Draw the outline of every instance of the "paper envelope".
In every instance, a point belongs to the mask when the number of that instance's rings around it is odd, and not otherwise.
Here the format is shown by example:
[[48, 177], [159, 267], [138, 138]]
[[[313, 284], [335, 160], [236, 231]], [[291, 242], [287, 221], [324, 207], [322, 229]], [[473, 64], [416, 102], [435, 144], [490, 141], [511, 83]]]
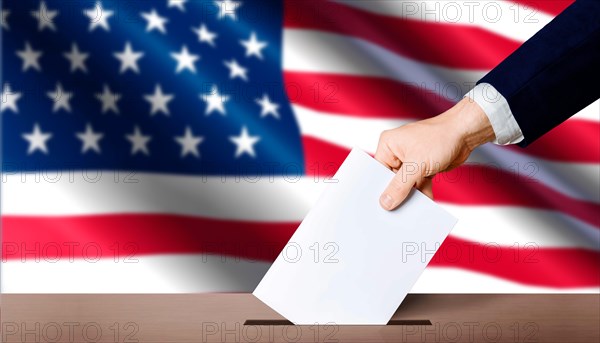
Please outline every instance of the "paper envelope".
[[378, 199], [395, 174], [360, 149], [353, 149], [333, 178], [334, 182], [328, 185], [253, 293], [256, 297], [295, 324], [340, 324], [386, 325], [452, 228], [457, 220], [438, 205], [417, 190], [413, 191], [402, 205], [394, 211], [386, 211], [380, 207]]

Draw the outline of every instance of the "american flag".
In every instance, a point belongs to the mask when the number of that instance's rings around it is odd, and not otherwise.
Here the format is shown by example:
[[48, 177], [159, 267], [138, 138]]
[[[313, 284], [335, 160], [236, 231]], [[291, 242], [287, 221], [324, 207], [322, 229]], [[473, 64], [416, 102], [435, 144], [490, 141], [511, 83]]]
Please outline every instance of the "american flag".
[[[2, 292], [210, 292], [252, 291], [353, 145], [374, 152], [381, 131], [441, 113], [462, 97], [482, 76], [569, 5], [571, 1], [341, 1], [55, 0], [9, 0], [2, 2]], [[598, 292], [600, 288], [600, 151], [599, 102], [594, 103], [526, 149], [488, 145], [476, 150], [465, 165], [434, 179], [435, 199], [460, 220], [416, 285], [412, 292]]]

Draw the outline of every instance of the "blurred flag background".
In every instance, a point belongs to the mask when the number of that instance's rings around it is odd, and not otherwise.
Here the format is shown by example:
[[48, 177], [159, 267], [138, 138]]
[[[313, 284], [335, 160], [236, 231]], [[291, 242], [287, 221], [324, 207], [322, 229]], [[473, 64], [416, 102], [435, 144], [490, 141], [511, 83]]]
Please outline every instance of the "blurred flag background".
[[[218, 292], [252, 291], [318, 196], [353, 145], [374, 153], [380, 131], [438, 114], [455, 104], [482, 76], [569, 5], [572, 1], [341, 1], [61, 0], [2, 0], [2, 292]], [[412, 292], [598, 292], [600, 284], [600, 105], [597, 101], [526, 149], [487, 145], [474, 152], [467, 164], [433, 180], [436, 200], [460, 220]], [[318, 246], [301, 247], [305, 256], [334, 253]], [[419, 253], [430, 253], [434, 247], [423, 247]]]

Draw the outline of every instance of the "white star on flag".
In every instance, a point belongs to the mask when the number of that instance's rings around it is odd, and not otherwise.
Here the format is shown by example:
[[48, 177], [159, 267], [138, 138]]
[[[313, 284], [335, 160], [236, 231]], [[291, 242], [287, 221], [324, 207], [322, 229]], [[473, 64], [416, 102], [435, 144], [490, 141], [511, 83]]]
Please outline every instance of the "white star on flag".
[[51, 91], [47, 92], [47, 96], [53, 101], [53, 112], [58, 112], [61, 108], [68, 112], [71, 112], [71, 107], [69, 102], [72, 97], [73, 96], [71, 92], [68, 92], [63, 89], [61, 84], [57, 83], [55, 91]]
[[114, 113], [119, 114], [119, 110], [117, 104], [118, 100], [120, 100], [121, 96], [120, 94], [112, 93], [107, 85], [105, 84], [103, 89], [103, 93], [97, 93], [96, 98], [101, 101], [102, 105], [102, 112], [103, 114], [109, 111], [113, 111]]
[[64, 54], [65, 58], [69, 60], [70, 64], [70, 70], [72, 73], [78, 70], [82, 70], [85, 73], [87, 73], [87, 68], [85, 64], [86, 59], [89, 57], [89, 53], [80, 52], [78, 47], [76, 43], [72, 43], [72, 47], [70, 52], [65, 52]]
[[27, 71], [30, 67], [36, 69], [37, 71], [41, 71], [41, 67], [39, 63], [39, 58], [43, 55], [42, 51], [33, 50], [29, 42], [26, 42], [24, 50], [17, 51], [17, 54], [23, 61], [22, 71]]
[[280, 117], [278, 111], [279, 105], [275, 103], [271, 102], [267, 94], [264, 94], [262, 98], [258, 99], [256, 99], [256, 101], [261, 107], [261, 118], [268, 116], [270, 114], [277, 119], [281, 118]]
[[133, 51], [132, 47], [130, 42], [126, 42], [126, 44], [123, 52], [119, 53], [119, 52], [114, 53], [115, 58], [119, 59], [121, 63], [120, 72], [121, 74], [130, 69], [132, 69], [135, 73], [139, 73], [138, 60], [144, 56], [144, 52], [137, 52]]
[[198, 36], [199, 42], [205, 42], [213, 47], [215, 46], [214, 39], [218, 36], [216, 33], [209, 31], [205, 24], [200, 24], [202, 25], [198, 28], [196, 28], [192, 27], [192, 31], [196, 33]]
[[154, 94], [150, 95], [145, 95], [144, 98], [146, 101], [150, 102], [151, 106], [151, 116], [153, 116], [158, 112], [162, 112], [167, 116], [171, 115], [168, 108], [168, 103], [174, 98], [174, 94], [164, 94], [160, 85], [161, 84], [157, 84], [155, 88]]
[[38, 123], [35, 123], [32, 133], [28, 134], [23, 134], [22, 137], [29, 142], [28, 154], [31, 154], [38, 150], [39, 150], [45, 154], [48, 154], [48, 149], [46, 145], [47, 141], [52, 137], [52, 133], [43, 133], [39, 127]]
[[102, 7], [102, 3], [100, 1], [96, 2], [96, 3], [94, 8], [90, 9], [84, 11], [84, 15], [90, 19], [89, 31], [94, 31], [97, 27], [101, 27], [106, 31], [110, 31], [110, 27], [108, 21], [109, 18], [114, 15], [114, 11], [105, 9]]
[[239, 65], [235, 59], [230, 60], [232, 61], [224, 61], [225, 66], [230, 70], [230, 79], [234, 79], [234, 78], [238, 77], [244, 80], [244, 81], [248, 81], [247, 72], [248, 70], [240, 65]]
[[132, 145], [131, 154], [134, 155], [138, 153], [136, 152], [141, 152], [146, 155], [149, 155], [149, 151], [147, 146], [148, 142], [152, 139], [150, 135], [143, 135], [138, 126], [134, 126], [134, 133], [126, 135], [126, 139], [130, 141]]
[[3, 88], [2, 97], [0, 100], [0, 113], [7, 109], [9, 109], [15, 113], [18, 113], [17, 101], [21, 98], [22, 94], [19, 92], [14, 92], [12, 91], [9, 83], [5, 83]]
[[179, 8], [178, 9], [183, 12], [185, 11], [185, 6], [184, 6], [187, 1], [188, 0], [168, 0], [168, 5], [169, 9], [171, 7]]
[[241, 2], [237, 1], [227, 0], [223, 0], [225, 1], [216, 1], [214, 2], [217, 7], [218, 5], [219, 11], [218, 18], [221, 19], [225, 17], [229, 17], [234, 20], [237, 20], [237, 16], [236, 11], [239, 6], [241, 6]]
[[165, 25], [168, 21], [168, 19], [159, 15], [154, 8], [151, 12], [142, 12], [141, 15], [147, 22], [146, 32], [149, 32], [155, 29], [164, 34], [166, 33]]
[[99, 154], [102, 152], [99, 145], [99, 141], [103, 138], [104, 134], [100, 133], [95, 133], [90, 123], [86, 125], [86, 132], [80, 132], [76, 133], [77, 138], [81, 140], [83, 145], [82, 146], [81, 153], [84, 154], [89, 150], [92, 150]]
[[194, 64], [201, 56], [194, 54], [190, 54], [190, 53], [185, 45], [183, 45], [180, 53], [174, 53], [176, 52], [171, 53], [171, 57], [175, 59], [177, 63], [176, 73], [179, 73], [185, 69], [189, 69], [192, 73], [196, 73], [196, 69]]
[[256, 156], [254, 149], [254, 145], [260, 140], [260, 136], [250, 136], [247, 129], [244, 125], [239, 136], [230, 136], [230, 141], [236, 145], [236, 150], [235, 157], [238, 158], [245, 153], [252, 157]]
[[230, 95], [222, 95], [220, 94], [216, 85], [213, 85], [210, 93], [206, 94], [201, 94], [200, 96], [203, 101], [207, 104], [205, 112], [205, 115], [210, 115], [214, 110], [218, 111], [221, 115], [226, 116], [225, 103], [230, 100]]
[[43, 31], [46, 27], [53, 31], [57, 31], [53, 21], [56, 16], [58, 15], [58, 11], [54, 10], [49, 10], [46, 5], [44, 1], [41, 1], [40, 3], [39, 10], [31, 12], [32, 16], [38, 20], [38, 30]]
[[186, 127], [184, 135], [175, 137], [175, 140], [180, 144], [182, 149], [181, 154], [182, 158], [189, 154], [191, 154], [196, 157], [200, 157], [198, 150], [198, 145], [204, 141], [204, 137], [200, 136], [194, 136], [190, 127]]
[[262, 60], [263, 59], [262, 50], [269, 44], [265, 41], [260, 41], [258, 40], [255, 32], [252, 32], [250, 37], [247, 41], [241, 40], [240, 42], [246, 49], [246, 57], [255, 56]]

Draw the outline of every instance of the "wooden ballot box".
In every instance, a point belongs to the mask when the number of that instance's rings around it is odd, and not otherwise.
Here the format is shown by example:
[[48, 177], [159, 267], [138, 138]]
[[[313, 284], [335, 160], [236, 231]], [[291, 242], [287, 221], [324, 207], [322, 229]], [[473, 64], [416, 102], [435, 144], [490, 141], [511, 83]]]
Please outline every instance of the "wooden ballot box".
[[583, 295], [463, 294], [410, 294], [386, 326], [293, 325], [250, 294], [227, 294], [131, 295], [1, 295], [2, 342], [154, 342], [158, 343], [197, 342], [594, 342], [600, 342], [600, 294]]

